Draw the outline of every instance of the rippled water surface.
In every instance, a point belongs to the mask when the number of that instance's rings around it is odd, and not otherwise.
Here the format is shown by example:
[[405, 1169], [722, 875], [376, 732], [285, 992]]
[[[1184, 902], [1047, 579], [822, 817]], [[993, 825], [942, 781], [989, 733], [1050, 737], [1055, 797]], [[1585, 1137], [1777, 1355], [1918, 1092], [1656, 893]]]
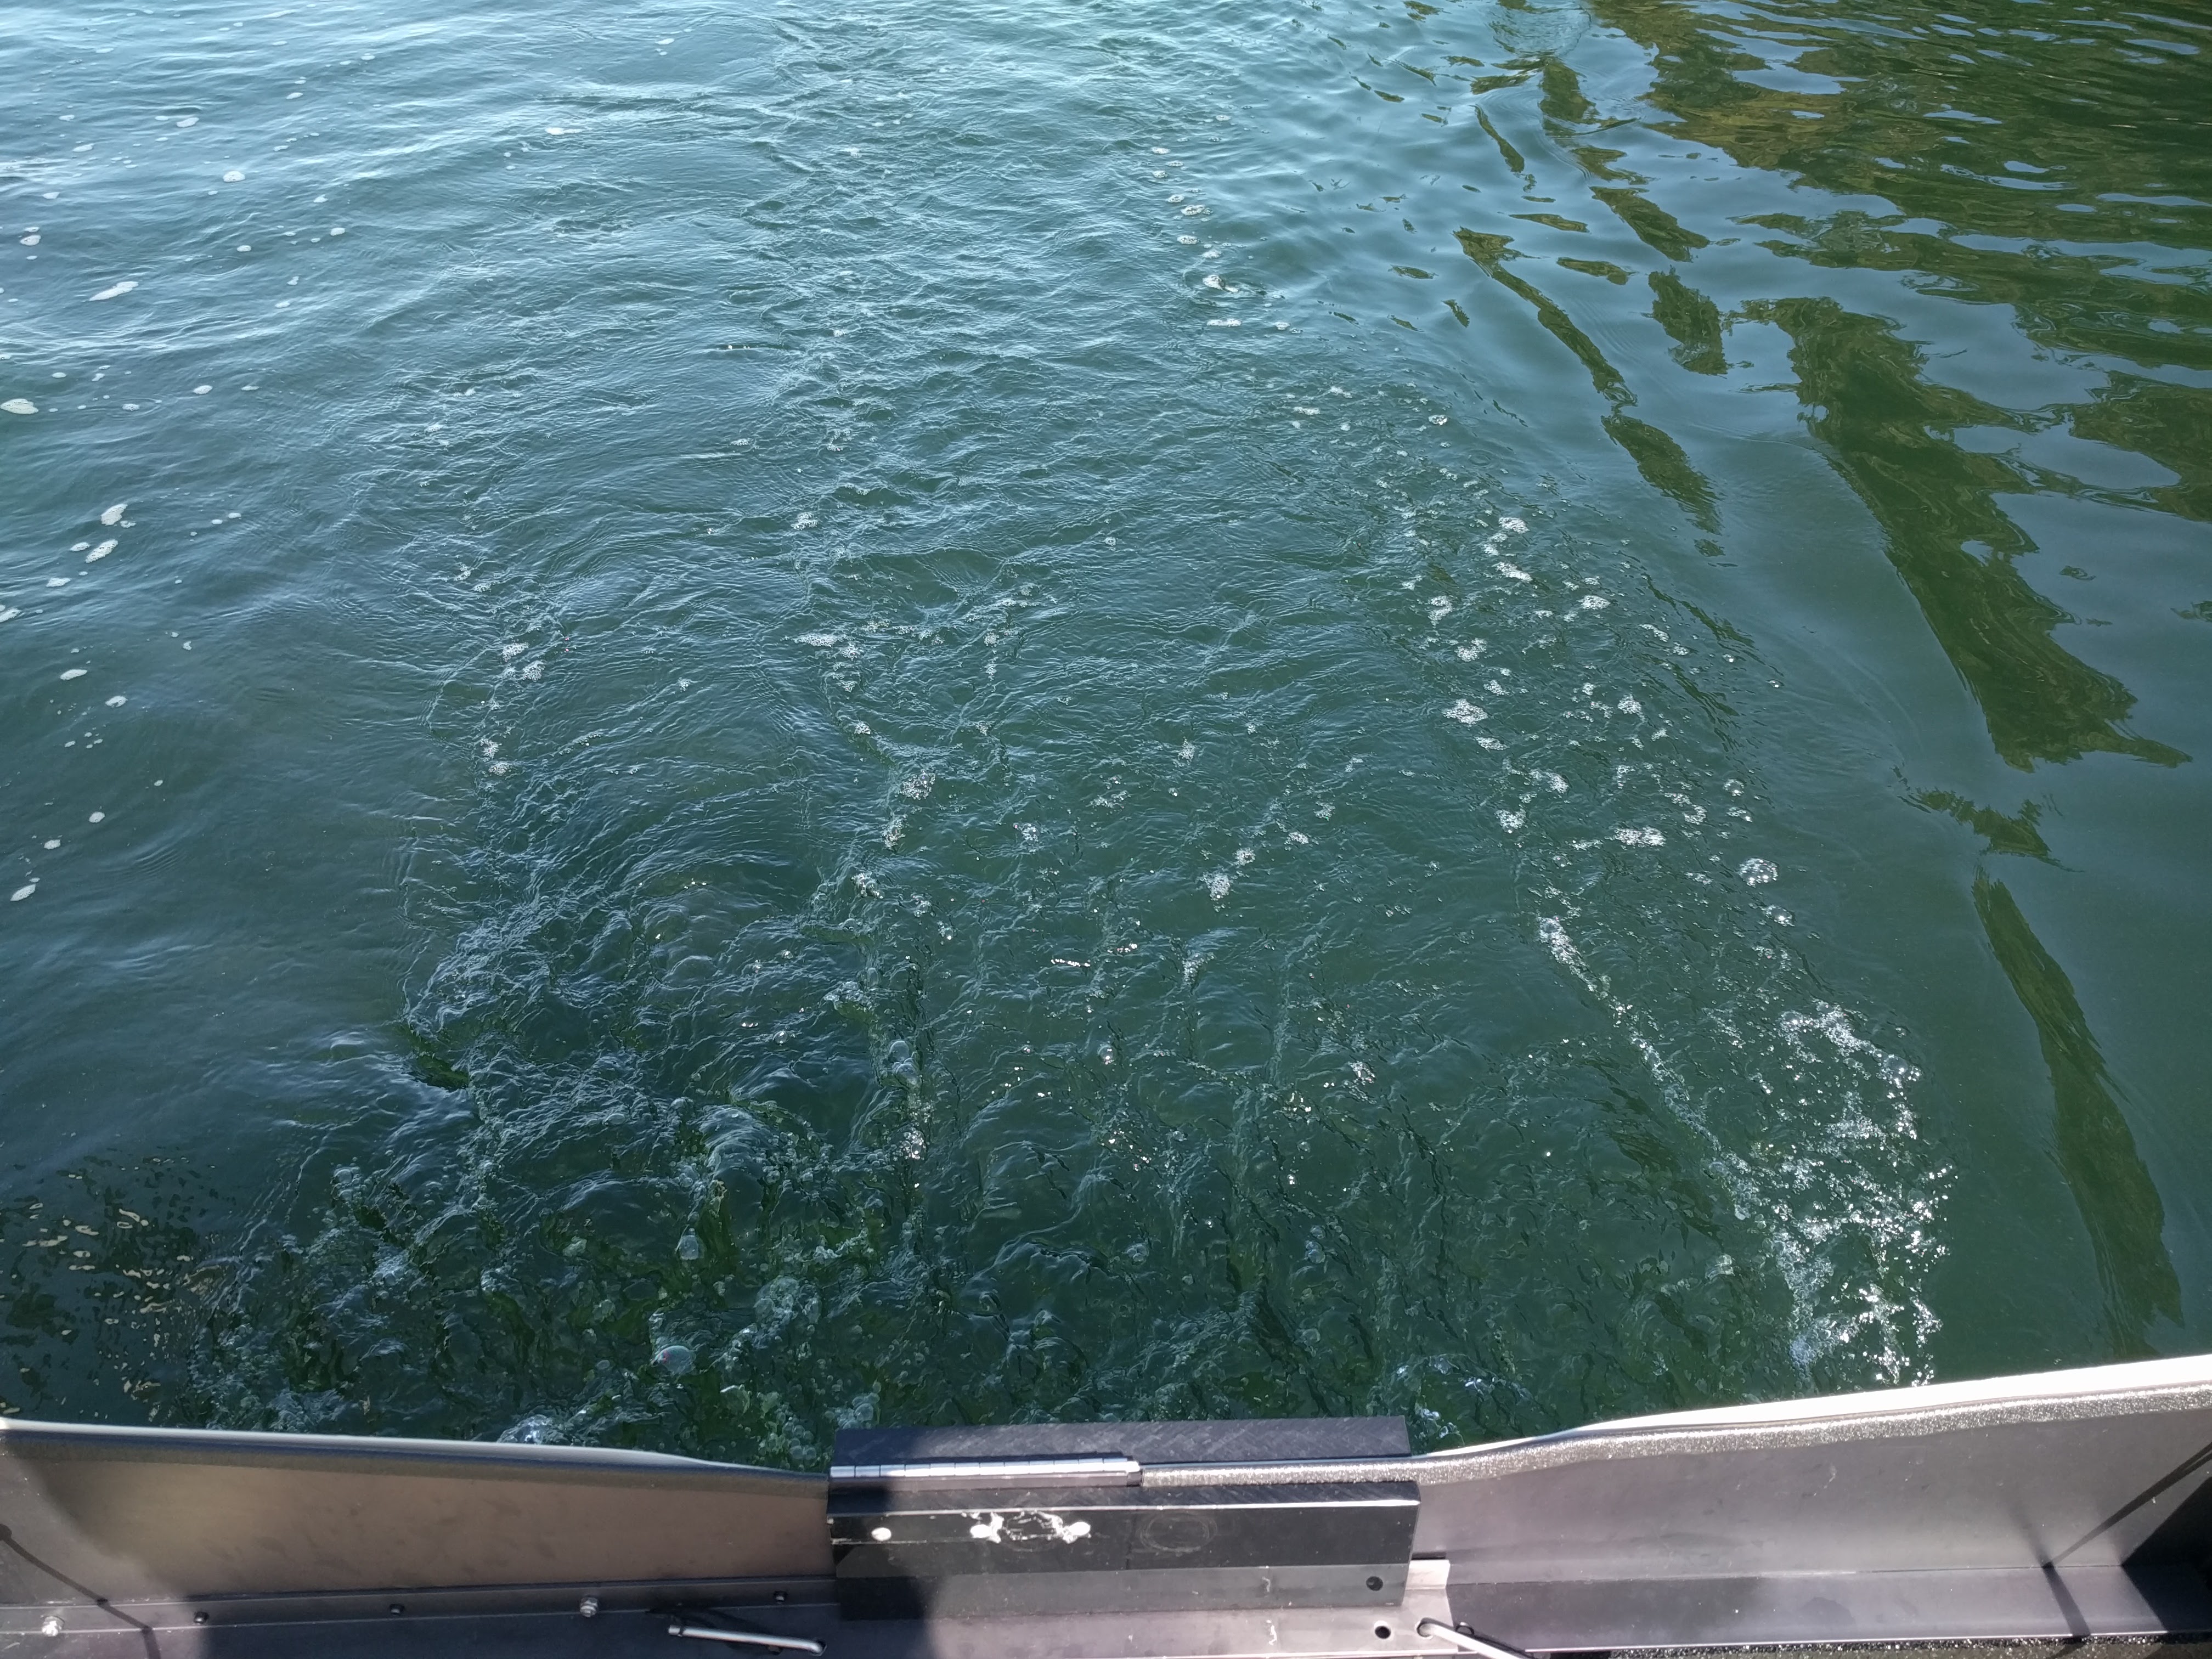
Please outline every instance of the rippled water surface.
[[1618, 1413], [2203, 1348], [2212, 1337], [2211, 944], [2212, 15], [2200, 0], [1408, 0], [1143, 4], [1092, 0], [133, 8], [89, 0], [13, 11], [0, 215], [0, 1248], [10, 1273], [0, 1407], [43, 1416], [614, 1443], [811, 1465], [840, 1423], [1404, 1411], [1430, 1446]]

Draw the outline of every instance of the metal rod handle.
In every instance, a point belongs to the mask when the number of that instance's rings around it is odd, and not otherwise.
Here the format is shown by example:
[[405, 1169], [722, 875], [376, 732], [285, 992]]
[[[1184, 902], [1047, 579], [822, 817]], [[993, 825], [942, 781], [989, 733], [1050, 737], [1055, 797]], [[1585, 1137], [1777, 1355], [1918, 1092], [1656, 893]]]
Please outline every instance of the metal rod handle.
[[779, 1636], [757, 1632], [732, 1631], [675, 1622], [669, 1626], [670, 1635], [818, 1656], [824, 1651], [822, 1642], [810, 1638]]
[[1463, 1651], [1480, 1656], [1485, 1659], [1529, 1659], [1528, 1656], [1516, 1650], [1475, 1637], [1453, 1626], [1432, 1618], [1423, 1618], [1416, 1626], [1417, 1633], [1422, 1637], [1442, 1640]]

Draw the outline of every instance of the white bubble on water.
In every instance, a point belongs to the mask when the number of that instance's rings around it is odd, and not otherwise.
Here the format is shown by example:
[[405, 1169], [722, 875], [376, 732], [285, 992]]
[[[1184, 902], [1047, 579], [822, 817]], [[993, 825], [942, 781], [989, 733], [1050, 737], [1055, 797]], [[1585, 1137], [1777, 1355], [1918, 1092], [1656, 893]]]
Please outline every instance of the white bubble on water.
[[139, 284], [134, 280], [124, 280], [112, 284], [90, 296], [93, 301], [102, 301], [122, 296], [135, 290]]
[[101, 526], [111, 527], [119, 522], [127, 507], [127, 502], [118, 502], [103, 510], [99, 516], [99, 522]]
[[1448, 416], [1442, 415], [1437, 415], [1429, 417], [1431, 424], [1440, 427], [1446, 425], [1448, 422]]
[[1579, 608], [1587, 611], [1599, 611], [1608, 607], [1610, 601], [1603, 596], [1595, 594], [1589, 594], [1584, 596], [1579, 602]]
[[1626, 714], [1637, 715], [1642, 714], [1642, 706], [1638, 699], [1632, 696], [1624, 696], [1619, 701], [1616, 706], [1619, 711]]
[[38, 233], [34, 232], [21, 237], [20, 241], [21, 245], [28, 246], [36, 246], [41, 242], [41, 237]]
[[1218, 872], [1207, 874], [1202, 879], [1202, 885], [1211, 899], [1217, 902], [1225, 900], [1233, 884], [1233, 878], [1226, 872]]
[[174, 125], [177, 128], [183, 129], [189, 128], [198, 124], [198, 117], [188, 115], [175, 120]]
[[335, 226], [329, 230], [328, 234], [333, 237], [342, 236], [346, 234], [346, 228], [342, 226]]
[[1754, 857], [1746, 860], [1740, 866], [1737, 872], [1741, 879], [1749, 885], [1766, 884], [1778, 879], [1779, 872], [1777, 865], [1763, 858]]
[[797, 515], [791, 527], [795, 530], [801, 530], [815, 527], [818, 523], [818, 518], [814, 513], [804, 512]]
[[108, 538], [88, 551], [85, 556], [85, 562], [88, 563], [100, 561], [112, 552], [118, 544], [117, 539]]
[[1623, 845], [1635, 847], [1655, 848], [1665, 845], [1664, 835], [1656, 829], [1636, 827], [1624, 827], [1613, 830], [1613, 839]]
[[20, 607], [0, 607], [0, 622], [10, 621], [21, 614]]
[[1499, 527], [1501, 532], [1510, 533], [1524, 533], [1528, 527], [1524, 521], [1516, 517], [1506, 516], [1499, 520]]
[[1430, 624], [1434, 627], [1452, 612], [1455, 607], [1451, 599], [1443, 595], [1435, 595], [1427, 600]]
[[1499, 810], [1496, 815], [1500, 826], [1509, 833], [1519, 832], [1526, 824], [1526, 815], [1524, 811], [1511, 810]]
[[1499, 561], [1494, 567], [1498, 574], [1509, 579], [1524, 582], [1533, 582], [1534, 579], [1529, 573], [1509, 562]]
[[242, 182], [246, 175], [242, 170], [232, 169], [225, 172], [222, 176], [223, 182], [229, 183]]
[[64, 681], [71, 681], [84, 676], [89, 672], [86, 669], [79, 667], [64, 671], [59, 678]]
[[1197, 751], [1194, 741], [1186, 739], [1176, 750], [1178, 762], [1187, 763], [1195, 758]]
[[48, 589], [57, 589], [68, 586], [72, 579], [65, 576], [60, 577], [51, 577], [46, 580], [46, 586]]
[[211, 385], [204, 383], [192, 388], [193, 395], [205, 395], [212, 392], [213, 388]]
[[109, 697], [106, 701], [106, 706], [111, 708], [118, 708], [125, 705], [127, 699], [124, 695], [118, 694]]
[[96, 824], [104, 821], [106, 815], [103, 811], [94, 811], [89, 814], [88, 819], [88, 823]]
[[541, 659], [531, 662], [522, 668], [520, 676], [523, 680], [533, 682], [541, 680], [544, 672], [544, 662]]
[[1238, 848], [1235, 854], [1235, 862], [1240, 866], [1249, 866], [1255, 860], [1256, 854], [1253, 848]]
[[1479, 746], [1487, 750], [1502, 751], [1506, 746], [1503, 742], [1494, 738], [1485, 735], [1478, 734], [1475, 739]]
[[36, 892], [37, 883], [33, 881], [14, 890], [9, 896], [11, 902], [20, 902], [28, 898]]
[[1445, 717], [1456, 722], [1470, 726], [1486, 720], [1488, 716], [1486, 711], [1462, 697], [1444, 711]]
[[45, 850], [57, 850], [61, 847], [62, 842], [58, 838], [51, 838], [45, 841], [42, 844]]
[[1556, 772], [1539, 770], [1530, 774], [1532, 780], [1543, 785], [1556, 793], [1565, 793], [1569, 787], [1566, 780]]
[[36, 405], [28, 399], [21, 397], [15, 397], [0, 403], [0, 410], [10, 414], [20, 416], [35, 415], [38, 411]]
[[501, 655], [503, 660], [511, 661], [525, 653], [529, 648], [526, 642], [508, 642], [501, 647]]

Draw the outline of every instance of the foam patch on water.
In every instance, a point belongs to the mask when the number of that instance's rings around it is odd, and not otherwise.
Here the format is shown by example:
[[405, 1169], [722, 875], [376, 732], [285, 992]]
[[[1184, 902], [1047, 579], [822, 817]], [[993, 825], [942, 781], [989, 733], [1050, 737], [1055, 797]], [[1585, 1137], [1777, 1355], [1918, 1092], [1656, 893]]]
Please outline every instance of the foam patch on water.
[[115, 299], [135, 291], [139, 285], [136, 280], [124, 280], [112, 284], [94, 294], [90, 297], [93, 301], [102, 301]]

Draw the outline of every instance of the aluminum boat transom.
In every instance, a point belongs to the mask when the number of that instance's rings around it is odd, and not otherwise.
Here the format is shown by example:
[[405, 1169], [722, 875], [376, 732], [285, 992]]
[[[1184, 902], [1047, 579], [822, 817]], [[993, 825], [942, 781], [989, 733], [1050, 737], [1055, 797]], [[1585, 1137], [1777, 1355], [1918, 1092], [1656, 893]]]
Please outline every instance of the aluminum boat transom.
[[2170, 1638], [2212, 1632], [2212, 1359], [2184, 1358], [1622, 1420], [1527, 1439], [1414, 1455], [1398, 1419], [848, 1431], [826, 1476], [586, 1448], [0, 1422], [0, 1647], [88, 1659], [523, 1654], [546, 1659], [824, 1652], [845, 1659], [1151, 1659], [1551, 1653], [2037, 1639]]

